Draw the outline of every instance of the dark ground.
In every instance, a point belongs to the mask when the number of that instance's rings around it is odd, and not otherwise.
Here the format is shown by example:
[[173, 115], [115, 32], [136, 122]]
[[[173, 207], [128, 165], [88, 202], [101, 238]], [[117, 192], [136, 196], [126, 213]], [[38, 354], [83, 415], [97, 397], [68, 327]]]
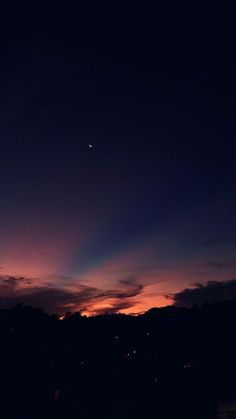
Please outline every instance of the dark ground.
[[235, 326], [236, 300], [224, 303], [205, 305], [201, 308], [183, 309], [171, 307], [160, 309], [153, 309], [143, 315], [136, 317], [121, 315], [108, 315], [91, 318], [82, 317], [80, 314], [68, 315], [64, 321], [60, 321], [54, 316], [50, 316], [37, 309], [24, 306], [18, 306], [11, 310], [0, 310], [1, 356], [1, 409], [4, 414], [4, 419], [13, 418], [21, 419], [70, 417], [79, 418], [197, 418], [216, 418], [217, 400], [234, 397], [236, 364], [235, 359]]

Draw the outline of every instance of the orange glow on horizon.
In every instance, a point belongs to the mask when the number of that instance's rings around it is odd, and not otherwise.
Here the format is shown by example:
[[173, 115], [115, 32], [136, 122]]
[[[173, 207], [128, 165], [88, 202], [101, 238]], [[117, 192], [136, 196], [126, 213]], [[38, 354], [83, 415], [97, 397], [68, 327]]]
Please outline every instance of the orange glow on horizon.
[[[2, 288], [2, 294], [7, 297], [30, 295], [31, 290], [54, 289], [62, 293], [67, 293], [72, 299], [59, 304], [60, 310], [59, 315], [63, 316], [66, 311], [80, 311], [89, 316], [98, 314], [104, 311], [117, 312], [127, 314], [138, 314], [146, 311], [153, 307], [163, 307], [172, 304], [172, 299], [164, 296], [177, 293], [197, 282], [204, 283], [211, 280], [222, 281], [235, 277], [235, 265], [230, 265], [228, 269], [217, 269], [205, 263], [199, 255], [188, 256], [177, 263], [158, 258], [158, 251], [154, 250], [149, 242], [145, 242], [131, 246], [110, 256], [104, 257], [81, 270], [76, 265], [76, 255], [92, 244], [92, 227], [88, 233], [84, 227], [79, 237], [76, 233], [72, 234], [68, 231], [56, 231], [55, 226], [47, 231], [40, 232], [40, 227], [32, 232], [29, 227], [24, 233], [24, 226], [20, 226], [15, 232], [13, 236], [0, 243], [0, 258], [1, 276], [12, 276], [30, 278], [29, 282], [20, 282], [14, 287], [3, 283]], [[80, 296], [84, 292], [86, 297]]]

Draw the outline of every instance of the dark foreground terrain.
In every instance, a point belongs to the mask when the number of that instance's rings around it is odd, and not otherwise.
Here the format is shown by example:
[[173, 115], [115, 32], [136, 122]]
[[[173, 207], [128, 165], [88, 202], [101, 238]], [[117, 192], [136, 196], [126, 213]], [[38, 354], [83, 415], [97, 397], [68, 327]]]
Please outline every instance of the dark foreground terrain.
[[40, 310], [22, 305], [10, 310], [0, 310], [0, 329], [1, 341], [0, 350], [1, 384], [0, 388], [1, 418], [29, 419], [40, 418], [152, 418], [210, 419], [218, 417], [235, 418], [232, 412], [227, 416], [217, 415], [217, 406], [221, 400], [235, 400], [236, 378], [236, 343], [235, 336], [236, 300], [227, 302], [186, 309], [175, 308], [153, 309], [141, 316], [109, 315], [87, 318], [79, 314], [69, 315], [61, 322], [56, 316], [49, 316]]

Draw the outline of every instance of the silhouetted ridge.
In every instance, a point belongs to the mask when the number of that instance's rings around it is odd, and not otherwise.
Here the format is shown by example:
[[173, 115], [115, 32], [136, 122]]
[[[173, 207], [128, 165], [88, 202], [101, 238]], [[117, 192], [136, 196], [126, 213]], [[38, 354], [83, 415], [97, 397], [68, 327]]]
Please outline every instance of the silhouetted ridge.
[[86, 317], [78, 313], [68, 313], [62, 322], [56, 315], [48, 315], [40, 309], [19, 304], [11, 310], [0, 310], [0, 328], [1, 340], [0, 353], [2, 409], [8, 411], [8, 418], [44, 418], [72, 417], [76, 411], [78, 417], [93, 418], [152, 418], [154, 414], [162, 419], [180, 417], [184, 419], [215, 418], [217, 401], [235, 393], [236, 363], [235, 359], [236, 343], [234, 335], [236, 312], [236, 299], [226, 302], [207, 304], [189, 309], [176, 307], [154, 308], [139, 316], [115, 314]]

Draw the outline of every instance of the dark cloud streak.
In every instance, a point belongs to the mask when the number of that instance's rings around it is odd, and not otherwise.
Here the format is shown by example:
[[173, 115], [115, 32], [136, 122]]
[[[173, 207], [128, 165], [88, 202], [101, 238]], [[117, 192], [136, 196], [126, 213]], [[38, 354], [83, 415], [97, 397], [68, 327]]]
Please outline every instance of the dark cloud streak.
[[[33, 280], [29, 278], [8, 276], [0, 276], [0, 308], [10, 308], [21, 303], [41, 308], [50, 313], [57, 313], [62, 314], [68, 311], [86, 311], [95, 314], [101, 314], [105, 312], [116, 313], [123, 309], [130, 308], [138, 302], [131, 299], [142, 293], [144, 286], [138, 283], [135, 277], [129, 277], [119, 281], [117, 289], [109, 289], [104, 291], [98, 288], [79, 284], [76, 289], [50, 286], [51, 285], [39, 286], [33, 286]], [[106, 302], [108, 301], [107, 307], [103, 308], [97, 310], [93, 309], [94, 304]]]
[[201, 305], [205, 303], [212, 303], [231, 299], [236, 298], [236, 278], [228, 281], [223, 282], [211, 281], [205, 285], [198, 283], [194, 284], [194, 288], [187, 288], [180, 292], [173, 295], [168, 295], [167, 298], [172, 299], [175, 306], [190, 307], [194, 305]]

